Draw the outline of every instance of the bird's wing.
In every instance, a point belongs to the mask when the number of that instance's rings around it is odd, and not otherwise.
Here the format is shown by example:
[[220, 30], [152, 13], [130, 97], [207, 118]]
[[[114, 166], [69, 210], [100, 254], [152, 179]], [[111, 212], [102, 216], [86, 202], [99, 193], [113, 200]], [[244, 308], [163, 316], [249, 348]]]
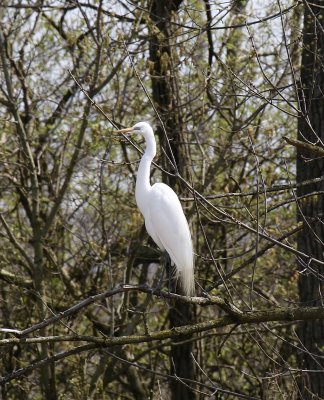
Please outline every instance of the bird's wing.
[[152, 186], [150, 194], [148, 206], [145, 215], [146, 224], [148, 232], [160, 247], [159, 242], [169, 254], [172, 260], [178, 268], [179, 273], [182, 270], [193, 269], [193, 251], [190, 230], [179, 200], [174, 191], [168, 186], [162, 183], [157, 183]]

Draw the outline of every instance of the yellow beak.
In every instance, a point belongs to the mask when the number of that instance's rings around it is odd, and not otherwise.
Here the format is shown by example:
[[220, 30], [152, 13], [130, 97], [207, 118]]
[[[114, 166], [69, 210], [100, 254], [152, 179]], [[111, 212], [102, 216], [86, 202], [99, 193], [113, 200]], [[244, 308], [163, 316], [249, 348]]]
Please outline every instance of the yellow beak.
[[133, 128], [131, 127], [129, 128], [122, 129], [115, 131], [118, 133], [129, 133], [133, 131]]

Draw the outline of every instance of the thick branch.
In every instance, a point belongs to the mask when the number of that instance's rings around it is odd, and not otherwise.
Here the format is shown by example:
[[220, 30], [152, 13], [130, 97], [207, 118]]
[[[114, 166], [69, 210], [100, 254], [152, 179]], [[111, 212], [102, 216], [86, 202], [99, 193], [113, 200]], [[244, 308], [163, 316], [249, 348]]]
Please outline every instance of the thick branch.
[[[186, 337], [191, 334], [202, 332], [217, 328], [225, 327], [231, 325], [238, 325], [260, 323], [264, 322], [312, 320], [320, 319], [324, 319], [324, 307], [302, 307], [294, 308], [286, 307], [275, 310], [265, 310], [241, 313], [234, 316], [229, 315], [195, 324], [185, 325], [142, 335], [134, 335], [114, 337], [98, 337], [82, 335], [71, 335], [43, 337], [25, 338], [12, 338], [0, 340], [0, 346], [6, 346], [10, 344], [33, 344], [47, 342], [84, 342], [97, 344], [98, 346], [107, 347], [141, 343], [150, 342], [157, 340], [174, 339], [180, 337]], [[202, 301], [201, 305], [207, 304], [207, 301]], [[190, 302], [190, 297], [186, 300]]]
[[212, 304], [217, 305], [230, 315], [235, 316], [240, 315], [240, 311], [235, 306], [231, 304], [225, 299], [220, 298], [216, 296], [202, 297], [190, 297], [182, 296], [177, 294], [159, 291], [146, 286], [126, 285], [121, 285], [115, 288], [90, 297], [76, 304], [68, 309], [26, 329], [22, 330], [0, 328], [0, 332], [12, 333], [20, 337], [24, 337], [33, 332], [37, 331], [58, 321], [75, 314], [85, 307], [89, 305], [120, 293], [125, 293], [131, 291], [137, 291], [163, 297], [163, 298], [176, 299], [185, 302], [203, 306]]
[[[117, 338], [109, 338], [117, 341], [110, 342], [105, 341], [104, 343], [111, 343], [111, 345], [119, 344], [136, 343], [141, 341], [147, 341], [170, 338], [178, 335], [185, 335], [234, 324], [258, 323], [270, 321], [292, 321], [305, 320], [324, 319], [324, 307], [281, 308], [277, 310], [258, 311], [250, 312], [242, 312], [226, 300], [216, 296], [204, 297], [187, 297], [172, 293], [158, 291], [146, 286], [123, 285], [90, 297], [62, 312], [50, 318], [23, 330], [1, 328], [0, 332], [11, 333], [17, 336], [22, 337], [79, 312], [82, 308], [106, 298], [111, 297], [117, 294], [132, 291], [137, 291], [147, 293], [165, 298], [174, 299], [184, 302], [203, 306], [212, 305], [217, 305], [225, 311], [228, 315], [224, 317], [193, 325], [179, 327], [164, 331], [142, 336], [138, 339], [132, 339], [138, 336], [131, 336], [129, 341], [119, 343], [118, 340], [124, 340], [124, 336]], [[173, 332], [171, 337], [169, 332]], [[149, 339], [145, 340], [143, 338]]]
[[[226, 316], [196, 324], [187, 325], [161, 331], [154, 332], [143, 335], [134, 335], [128, 336], [99, 338], [91, 336], [73, 335], [43, 337], [29, 338], [13, 338], [0, 340], [0, 346], [5, 346], [15, 344], [31, 344], [49, 342], [58, 342], [69, 341], [88, 342], [86, 344], [44, 359], [12, 373], [0, 379], [0, 385], [27, 373], [31, 370], [54, 361], [58, 361], [81, 351], [88, 351], [97, 348], [104, 348], [123, 345], [165, 340], [186, 337], [191, 334], [202, 332], [231, 325], [248, 324], [265, 322], [284, 321], [291, 321], [324, 319], [324, 307], [311, 307], [289, 308], [273, 310], [248, 312], [234, 316]], [[182, 300], [190, 301], [190, 298], [186, 298], [183, 296]], [[205, 298], [202, 303], [206, 303]]]
[[304, 150], [312, 154], [322, 157], [324, 157], [324, 149], [318, 146], [298, 140], [286, 137], [285, 135], [283, 138], [288, 144], [289, 144], [293, 146], [302, 150]]

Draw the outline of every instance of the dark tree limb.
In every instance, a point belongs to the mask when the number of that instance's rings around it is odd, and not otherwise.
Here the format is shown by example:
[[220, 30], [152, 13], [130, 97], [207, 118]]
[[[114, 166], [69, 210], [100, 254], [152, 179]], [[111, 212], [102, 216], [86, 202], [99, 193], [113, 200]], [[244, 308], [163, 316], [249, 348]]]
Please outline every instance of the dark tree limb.
[[289, 138], [285, 136], [282, 138], [289, 144], [297, 148], [301, 151], [305, 151], [308, 153], [313, 154], [317, 156], [324, 157], [324, 150], [323, 148], [303, 141], [290, 138]]

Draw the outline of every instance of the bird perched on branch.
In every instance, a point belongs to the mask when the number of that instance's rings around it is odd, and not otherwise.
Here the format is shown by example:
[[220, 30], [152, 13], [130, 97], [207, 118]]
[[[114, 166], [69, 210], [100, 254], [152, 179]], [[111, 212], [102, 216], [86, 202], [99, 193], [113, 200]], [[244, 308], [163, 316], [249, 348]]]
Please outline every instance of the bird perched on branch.
[[152, 128], [147, 122], [139, 122], [132, 127], [119, 130], [118, 133], [135, 133], [143, 136], [146, 142], [146, 148], [141, 160], [137, 175], [135, 196], [137, 205], [145, 219], [146, 230], [160, 249], [167, 252], [176, 268], [176, 277], [179, 278], [181, 287], [184, 294], [188, 296], [194, 295], [194, 266], [193, 249], [191, 235], [188, 224], [179, 200], [176, 194], [168, 185], [161, 183], [150, 184], [150, 168], [153, 160], [156, 154], [156, 142]]

